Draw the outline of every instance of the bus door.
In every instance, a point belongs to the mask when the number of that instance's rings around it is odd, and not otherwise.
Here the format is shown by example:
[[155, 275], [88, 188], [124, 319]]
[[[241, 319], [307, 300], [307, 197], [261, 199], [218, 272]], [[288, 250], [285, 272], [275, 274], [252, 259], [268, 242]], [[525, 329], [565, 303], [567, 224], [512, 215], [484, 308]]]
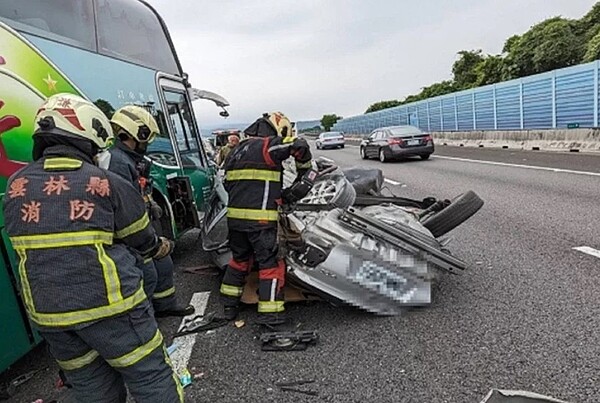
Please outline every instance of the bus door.
[[178, 231], [182, 232], [193, 227], [199, 228], [201, 219], [204, 215], [206, 201], [211, 192], [212, 184], [212, 175], [202, 148], [199, 141], [199, 136], [187, 92], [183, 84], [174, 78], [160, 77], [159, 82], [160, 97], [163, 103], [164, 117], [171, 135], [171, 141], [174, 147], [177, 161], [184, 176], [174, 176], [167, 179], [169, 197]]

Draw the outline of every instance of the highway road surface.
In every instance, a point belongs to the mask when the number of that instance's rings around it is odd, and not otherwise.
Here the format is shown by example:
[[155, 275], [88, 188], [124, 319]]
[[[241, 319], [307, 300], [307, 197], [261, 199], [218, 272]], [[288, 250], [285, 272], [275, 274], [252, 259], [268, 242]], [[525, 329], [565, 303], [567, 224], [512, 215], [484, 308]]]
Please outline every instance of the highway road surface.
[[[376, 317], [348, 307], [333, 307], [325, 303], [289, 304], [287, 309], [303, 328], [319, 331], [321, 343], [303, 352], [261, 352], [252, 321], [256, 318], [252, 307], [241, 314], [247, 325], [240, 328], [229, 326], [189, 338], [175, 350], [177, 365], [185, 365], [196, 378], [186, 390], [188, 402], [479, 402], [491, 388], [520, 389], [541, 393], [575, 403], [600, 401], [600, 156], [592, 155], [439, 147], [431, 159], [386, 163], [360, 160], [357, 147], [348, 146], [343, 150], [317, 151], [342, 167], [359, 166], [383, 169], [389, 191], [410, 198], [450, 198], [472, 189], [486, 202], [482, 210], [452, 233], [451, 252], [470, 264], [463, 276], [441, 275], [434, 290], [434, 303], [429, 307], [412, 310], [399, 317]], [[176, 279], [181, 297], [210, 312], [218, 308], [218, 275], [184, 273], [183, 269], [208, 263], [193, 233], [180, 242], [175, 257], [178, 268]], [[34, 368], [50, 366], [50, 370], [20, 389], [15, 403], [65, 396], [54, 389], [56, 370], [42, 345], [0, 378], [0, 382]], [[317, 396], [280, 390], [277, 381], [315, 380], [299, 389], [314, 391]], [[169, 345], [179, 320], [159, 320]]]

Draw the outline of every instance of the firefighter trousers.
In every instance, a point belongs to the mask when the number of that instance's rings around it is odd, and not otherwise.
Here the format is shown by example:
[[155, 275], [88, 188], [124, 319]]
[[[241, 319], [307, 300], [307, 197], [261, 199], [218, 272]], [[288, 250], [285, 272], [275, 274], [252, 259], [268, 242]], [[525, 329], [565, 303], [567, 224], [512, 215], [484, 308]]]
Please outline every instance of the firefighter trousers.
[[174, 271], [174, 264], [170, 256], [167, 256], [161, 259], [154, 259], [151, 264], [154, 266], [157, 274], [157, 280], [155, 290], [152, 299], [154, 309], [158, 312], [175, 308], [177, 304], [177, 299], [175, 294], [175, 290], [173, 277]]
[[47, 342], [51, 353], [65, 373], [68, 382], [72, 384], [75, 401], [90, 403], [125, 403], [127, 396], [126, 385], [135, 401], [147, 403], [177, 403], [184, 402], [183, 390], [178, 378], [173, 369], [165, 348], [162, 336], [147, 301], [132, 310], [120, 316], [105, 319], [78, 330], [66, 331], [42, 331], [41, 335]]
[[256, 262], [259, 272], [259, 295], [258, 312], [266, 314], [284, 312], [284, 300], [283, 289], [285, 282], [285, 265], [283, 261], [278, 259], [277, 228], [272, 228], [248, 232], [229, 230], [229, 245], [232, 252], [232, 258], [226, 269], [220, 290], [225, 306], [237, 306], [239, 302], [247, 276]]
[[158, 278], [156, 268], [151, 259], [150, 261], [146, 262], [139, 263], [138, 266], [141, 270], [143, 275], [144, 285], [144, 291], [148, 299], [152, 300], [154, 293], [156, 289]]

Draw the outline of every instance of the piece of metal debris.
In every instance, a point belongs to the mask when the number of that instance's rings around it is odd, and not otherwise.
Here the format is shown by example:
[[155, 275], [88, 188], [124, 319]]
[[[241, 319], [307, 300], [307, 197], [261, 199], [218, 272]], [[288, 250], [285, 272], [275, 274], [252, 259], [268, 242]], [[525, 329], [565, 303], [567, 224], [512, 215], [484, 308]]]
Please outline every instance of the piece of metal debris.
[[276, 386], [283, 387], [288, 387], [299, 386], [312, 383], [316, 383], [315, 382], [314, 378], [309, 380], [304, 380], [285, 382], [279, 382], [275, 383]]
[[224, 318], [216, 317], [214, 313], [210, 313], [206, 315], [197, 315], [183, 321], [178, 331], [173, 337], [175, 338], [189, 334], [207, 330], [212, 330], [226, 325], [229, 321]]
[[203, 265], [183, 268], [183, 272], [193, 274], [207, 275], [214, 276], [219, 275], [219, 268], [212, 264], [206, 264], [208, 265]]
[[236, 328], [240, 328], [245, 326], [245, 321], [243, 320], [238, 320], [234, 322], [234, 324]]
[[295, 331], [293, 332], [269, 332], [261, 334], [260, 339], [262, 343], [262, 351], [300, 351], [305, 350], [310, 345], [314, 345], [320, 339], [316, 331]]
[[308, 390], [296, 388], [299, 386], [315, 383], [314, 379], [309, 380], [302, 380], [287, 382], [279, 382], [275, 384], [277, 386], [283, 391], [300, 393], [312, 396], [318, 396], [318, 392], [313, 390]]
[[570, 403], [565, 401], [531, 392], [526, 391], [506, 390], [492, 389], [484, 399], [479, 403]]
[[318, 392], [313, 390], [304, 390], [296, 388], [288, 387], [281, 387], [280, 389], [283, 391], [300, 393], [312, 396], [318, 396]]

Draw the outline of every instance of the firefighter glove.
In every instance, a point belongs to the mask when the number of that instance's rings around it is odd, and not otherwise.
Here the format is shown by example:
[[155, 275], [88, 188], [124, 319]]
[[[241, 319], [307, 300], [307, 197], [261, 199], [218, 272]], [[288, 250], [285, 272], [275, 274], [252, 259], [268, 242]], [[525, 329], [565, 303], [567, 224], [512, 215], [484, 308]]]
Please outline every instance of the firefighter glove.
[[287, 188], [282, 191], [282, 197], [284, 204], [293, 204], [306, 197], [313, 187], [318, 173], [314, 170], [310, 169], [296, 180], [293, 185]]
[[173, 252], [175, 245], [172, 241], [164, 237], [159, 237], [159, 241], [160, 243], [157, 251], [153, 257], [155, 259], [161, 259], [169, 255]]

